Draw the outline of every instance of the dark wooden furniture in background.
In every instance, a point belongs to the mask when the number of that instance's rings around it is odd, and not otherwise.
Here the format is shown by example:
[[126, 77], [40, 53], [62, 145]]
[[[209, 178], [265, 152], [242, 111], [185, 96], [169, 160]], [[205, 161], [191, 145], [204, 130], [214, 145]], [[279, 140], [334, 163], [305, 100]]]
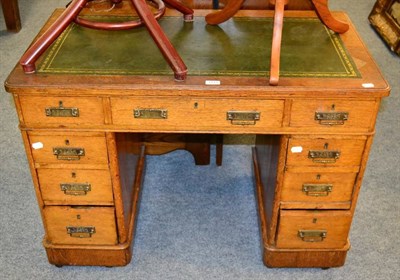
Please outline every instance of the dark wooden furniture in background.
[[380, 35], [383, 39], [388, 45], [392, 51], [400, 55], [400, 0], [378, 0], [374, 6], [368, 18], [370, 22], [373, 27]]
[[[334, 267], [343, 265], [350, 246], [348, 236], [375, 131], [375, 124], [381, 99], [389, 94], [389, 87], [351, 23], [350, 28], [341, 39], [347, 50], [334, 51], [333, 59], [340, 65], [344, 62], [337, 54], [348, 53], [347, 60], [354, 60], [357, 76], [303, 76], [281, 77], [279, 87], [270, 86], [264, 76], [189, 75], [184, 83], [177, 83], [168, 76], [134, 74], [130, 75], [114, 74], [101, 75], [60, 73], [26, 75], [20, 66], [13, 69], [5, 84], [7, 91], [13, 94], [22, 135], [45, 230], [44, 245], [50, 263], [57, 265], [89, 265], [120, 266], [128, 264], [131, 260], [136, 218], [146, 156], [153, 153], [161, 153], [163, 138], [171, 134], [256, 134], [256, 143], [253, 153], [253, 158], [264, 262], [268, 267]], [[312, 18], [318, 23], [315, 13], [310, 11], [287, 11], [286, 16], [301, 20]], [[236, 17], [244, 17], [244, 22], [253, 17], [273, 17], [273, 12], [239, 11]], [[56, 10], [45, 28], [59, 17], [63, 10]], [[348, 16], [338, 12], [334, 17], [349, 22]], [[179, 13], [169, 9], [167, 15], [178, 17]], [[211, 11], [196, 11], [197, 15], [204, 16]], [[154, 139], [151, 133], [165, 135]], [[199, 145], [208, 153], [208, 145]], [[183, 140], [175, 148], [183, 148]], [[217, 79], [219, 83], [206, 84]], [[320, 42], [309, 42], [318, 46]]]
[[6, 24], [7, 30], [13, 32], [19, 32], [21, 28], [21, 23], [19, 9], [17, 0], [1, 0], [1, 4]]

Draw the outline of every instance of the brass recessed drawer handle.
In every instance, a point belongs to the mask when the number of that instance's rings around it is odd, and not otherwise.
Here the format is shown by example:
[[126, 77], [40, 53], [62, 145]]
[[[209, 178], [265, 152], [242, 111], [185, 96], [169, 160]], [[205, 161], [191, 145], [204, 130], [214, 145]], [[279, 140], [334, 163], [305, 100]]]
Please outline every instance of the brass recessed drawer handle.
[[138, 109], [134, 109], [133, 112], [134, 118], [145, 119], [167, 119], [168, 117], [168, 110], [166, 109], [142, 109], [136, 108]]
[[320, 197], [323, 196], [328, 196], [331, 191], [332, 193], [333, 185], [331, 184], [303, 184], [302, 189], [303, 192], [308, 196]]
[[79, 117], [79, 109], [74, 107], [68, 108], [64, 107], [62, 101], [59, 101], [59, 107], [51, 107], [45, 108], [45, 113], [47, 117]]
[[257, 111], [228, 111], [227, 114], [227, 120], [230, 120], [232, 125], [255, 125], [257, 120], [259, 122], [261, 113]]
[[59, 160], [65, 160], [69, 161], [78, 160], [83, 156], [85, 156], [85, 150], [82, 148], [70, 148], [60, 147], [57, 147], [53, 148], [53, 153], [57, 158]]
[[60, 186], [61, 191], [63, 191], [65, 195], [78, 196], [82, 196], [87, 195], [88, 192], [91, 191], [91, 184], [87, 183], [61, 183]]
[[340, 151], [320, 150], [310, 150], [308, 156], [313, 162], [318, 163], [334, 163], [339, 159], [341, 154]]
[[67, 235], [68, 233], [71, 237], [78, 238], [91, 238], [94, 233], [96, 233], [95, 227], [93, 226], [79, 227], [69, 226], [68, 226], [66, 227], [67, 231]]
[[298, 237], [302, 239], [305, 242], [321, 242], [325, 239], [327, 235], [327, 231], [325, 230], [299, 230], [298, 233]]
[[315, 112], [315, 120], [320, 121], [318, 122], [322, 125], [327, 125], [331, 126], [336, 125], [344, 125], [345, 121], [347, 121], [349, 117], [349, 113], [347, 112]]

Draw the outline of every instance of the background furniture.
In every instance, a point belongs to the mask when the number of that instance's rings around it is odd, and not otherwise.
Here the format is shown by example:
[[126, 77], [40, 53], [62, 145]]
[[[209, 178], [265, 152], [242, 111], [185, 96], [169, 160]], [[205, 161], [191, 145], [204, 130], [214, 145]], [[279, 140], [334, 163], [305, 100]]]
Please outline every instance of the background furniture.
[[1, 0], [1, 4], [3, 11], [3, 13], [7, 28], [7, 30], [14, 32], [18, 32], [21, 28], [21, 23], [19, 9], [18, 4], [18, 0]]
[[377, 1], [368, 17], [371, 24], [389, 46], [391, 50], [400, 55], [400, 1], [394, 0], [387, 0], [385, 1]]

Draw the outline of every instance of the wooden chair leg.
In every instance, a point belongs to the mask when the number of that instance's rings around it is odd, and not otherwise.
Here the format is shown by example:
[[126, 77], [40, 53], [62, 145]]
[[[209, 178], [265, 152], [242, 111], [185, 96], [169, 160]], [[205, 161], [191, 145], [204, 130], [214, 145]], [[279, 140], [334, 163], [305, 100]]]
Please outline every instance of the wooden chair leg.
[[[41, 37], [31, 45], [21, 58], [20, 63], [22, 66], [25, 73], [34, 73], [36, 69], [35, 63], [40, 56], [57, 38], [79, 14], [89, 0], [73, 0], [71, 3], [61, 15]], [[168, 39], [144, 0], [131, 0], [139, 16], [146, 26], [150, 34], [172, 69], [176, 80], [181, 81], [185, 79], [187, 74], [187, 68], [179, 55]], [[180, 11], [189, 19], [193, 16], [193, 10], [171, 0], [167, 0], [167, 2]], [[119, 0], [112, 0], [118, 4]], [[2, 4], [6, 0], [1, 0]]]
[[8, 31], [15, 32], [19, 32], [21, 28], [21, 23], [19, 9], [17, 0], [1, 0], [1, 4], [5, 21], [6, 25]]
[[226, 5], [222, 10], [208, 14], [205, 18], [206, 22], [211, 25], [217, 25], [224, 22], [228, 20], [236, 14], [236, 13], [241, 7], [245, 0], [228, 0], [230, 1], [226, 3]]
[[335, 19], [332, 15], [328, 7], [328, 0], [311, 0], [314, 5], [316, 12], [320, 19], [327, 27], [335, 32], [340, 33], [344, 33], [349, 30], [349, 26], [348, 24]]
[[278, 85], [279, 80], [280, 62], [281, 45], [283, 26], [284, 8], [288, 0], [275, 0], [275, 10], [274, 21], [273, 32], [272, 45], [270, 63], [270, 77], [269, 84], [274, 86]]
[[157, 21], [154, 17], [151, 11], [144, 0], [131, 0], [139, 16], [146, 26], [150, 34], [166, 60], [174, 72], [175, 79], [178, 81], [182, 81], [186, 79], [187, 72], [187, 68], [183, 61], [161, 28]]
[[184, 20], [187, 21], [193, 21], [193, 17], [194, 11], [191, 9], [185, 6], [179, 2], [175, 0], [163, 0], [163, 2], [182, 13], [184, 16]]
[[74, 0], [66, 9], [61, 15], [39, 39], [32, 44], [20, 59], [20, 63], [22, 66], [25, 73], [33, 73], [36, 71], [35, 62], [40, 56], [57, 38], [68, 26], [80, 12], [86, 4], [88, 0]]

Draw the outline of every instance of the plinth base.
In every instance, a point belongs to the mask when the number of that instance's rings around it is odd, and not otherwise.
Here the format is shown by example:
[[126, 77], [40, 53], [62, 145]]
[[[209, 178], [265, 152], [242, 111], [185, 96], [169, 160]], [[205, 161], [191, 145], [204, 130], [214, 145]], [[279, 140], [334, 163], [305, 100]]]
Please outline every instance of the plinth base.
[[101, 246], [97, 247], [93, 246], [89, 247], [67, 246], [59, 246], [44, 244], [49, 262], [57, 266], [69, 265], [90, 266], [124, 266], [130, 263], [132, 255], [132, 244], [128, 243], [127, 244], [111, 246]]
[[271, 247], [264, 246], [263, 255], [263, 261], [266, 266], [271, 268], [286, 267], [298, 268], [313, 267], [323, 268], [338, 267], [343, 266], [345, 262], [346, 258], [347, 252], [350, 246], [349, 245], [344, 248], [337, 250], [312, 250], [278, 249]]

